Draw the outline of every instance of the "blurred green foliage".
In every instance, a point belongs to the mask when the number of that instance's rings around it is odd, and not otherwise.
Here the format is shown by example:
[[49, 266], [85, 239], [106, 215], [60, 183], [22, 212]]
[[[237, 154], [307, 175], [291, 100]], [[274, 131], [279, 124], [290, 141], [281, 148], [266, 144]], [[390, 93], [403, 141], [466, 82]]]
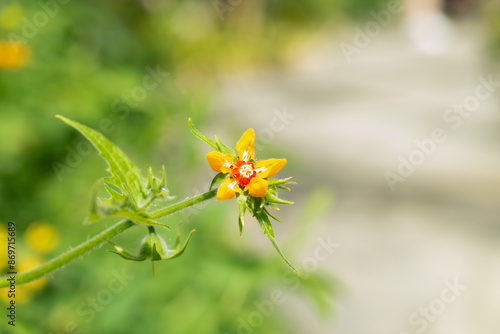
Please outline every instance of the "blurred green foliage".
[[488, 2], [483, 6], [483, 10], [487, 19], [485, 22], [486, 30], [486, 40], [487, 40], [490, 53], [493, 59], [497, 60], [500, 59], [500, 4], [496, 2]]

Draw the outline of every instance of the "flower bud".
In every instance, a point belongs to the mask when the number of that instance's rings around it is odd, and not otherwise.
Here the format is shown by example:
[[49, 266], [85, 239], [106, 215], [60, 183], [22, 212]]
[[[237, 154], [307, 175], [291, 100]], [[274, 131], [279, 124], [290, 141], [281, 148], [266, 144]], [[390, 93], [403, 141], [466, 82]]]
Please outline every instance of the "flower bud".
[[167, 251], [168, 249], [165, 241], [157, 234], [153, 226], [148, 226], [149, 235], [144, 238], [141, 244], [139, 257], [146, 259], [149, 258], [153, 261], [157, 261], [161, 260], [166, 257]]

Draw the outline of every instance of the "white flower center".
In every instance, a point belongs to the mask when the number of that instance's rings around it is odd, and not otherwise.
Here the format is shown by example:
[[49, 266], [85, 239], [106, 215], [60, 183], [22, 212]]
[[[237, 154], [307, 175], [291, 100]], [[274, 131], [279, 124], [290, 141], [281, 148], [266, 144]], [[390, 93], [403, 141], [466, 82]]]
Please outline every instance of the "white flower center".
[[252, 176], [254, 171], [251, 165], [249, 164], [245, 165], [244, 164], [241, 168], [240, 166], [240, 173], [243, 177], [248, 178]]

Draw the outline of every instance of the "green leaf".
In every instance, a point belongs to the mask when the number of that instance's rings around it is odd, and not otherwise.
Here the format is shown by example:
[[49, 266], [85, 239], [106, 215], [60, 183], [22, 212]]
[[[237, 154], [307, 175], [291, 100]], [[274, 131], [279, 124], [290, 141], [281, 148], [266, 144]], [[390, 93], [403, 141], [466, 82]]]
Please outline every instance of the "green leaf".
[[237, 155], [235, 151], [222, 143], [215, 135], [215, 140], [213, 140], [206, 136], [201, 133], [193, 124], [191, 118], [189, 118], [188, 121], [189, 127], [192, 133], [201, 140], [206, 143], [210, 146], [215, 150], [224, 154], [229, 154], [233, 156]]
[[230, 148], [224, 144], [219, 140], [217, 136], [214, 135], [215, 141], [218, 147], [218, 151], [224, 154], [229, 154], [234, 157], [238, 155], [237, 154], [236, 151]]
[[88, 127], [59, 115], [56, 116], [83, 134], [94, 146], [99, 152], [101, 156], [108, 164], [108, 170], [112, 176], [104, 178], [105, 181], [117, 187], [128, 199], [134, 207], [138, 208], [146, 196], [145, 190], [141, 181], [139, 170], [121, 150], [107, 139], [101, 134]]
[[255, 216], [264, 232], [265, 235], [267, 235], [273, 245], [278, 252], [281, 257], [287, 265], [299, 275], [301, 275], [300, 274], [286, 258], [274, 238], [274, 232], [270, 221], [266, 213], [262, 210], [263, 211], [258, 212]]
[[277, 197], [275, 193], [272, 189], [269, 189], [266, 194], [265, 198], [267, 203], [285, 204], [287, 205], [294, 204], [294, 202], [284, 200]]
[[246, 210], [247, 206], [247, 202], [248, 196], [241, 194], [239, 194], [237, 198], [237, 202], [239, 211], [239, 216], [238, 221], [240, 237], [242, 234], [242, 232], [244, 224], [244, 217]]
[[216, 142], [213, 140], [204, 135], [197, 129], [195, 127], [192, 122], [191, 118], [189, 118], [188, 121], [189, 127], [192, 133], [201, 140], [203, 141], [213, 148], [213, 149], [218, 151], [220, 149], [219, 148]]

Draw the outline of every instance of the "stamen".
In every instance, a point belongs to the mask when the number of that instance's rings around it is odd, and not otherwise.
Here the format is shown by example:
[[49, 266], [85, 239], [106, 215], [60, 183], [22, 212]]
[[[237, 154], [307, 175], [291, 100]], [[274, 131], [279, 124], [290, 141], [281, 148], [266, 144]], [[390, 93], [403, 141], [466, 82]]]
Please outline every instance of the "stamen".
[[235, 190], [233, 189], [237, 186], [238, 182], [239, 181], [234, 180], [236, 181], [230, 182], [232, 183], [228, 184], [228, 188], [231, 190]]
[[264, 166], [261, 167], [257, 169], [255, 169], [256, 174], [257, 173], [261, 173], [264, 172], [267, 168]]
[[248, 178], [253, 174], [253, 170], [252, 166], [247, 164], [248, 165], [243, 165], [240, 169], [240, 175], [241, 173], [244, 177]]
[[247, 163], [248, 163], [248, 159], [249, 151], [247, 150], [246, 149], [243, 153], [243, 154], [241, 159]]

